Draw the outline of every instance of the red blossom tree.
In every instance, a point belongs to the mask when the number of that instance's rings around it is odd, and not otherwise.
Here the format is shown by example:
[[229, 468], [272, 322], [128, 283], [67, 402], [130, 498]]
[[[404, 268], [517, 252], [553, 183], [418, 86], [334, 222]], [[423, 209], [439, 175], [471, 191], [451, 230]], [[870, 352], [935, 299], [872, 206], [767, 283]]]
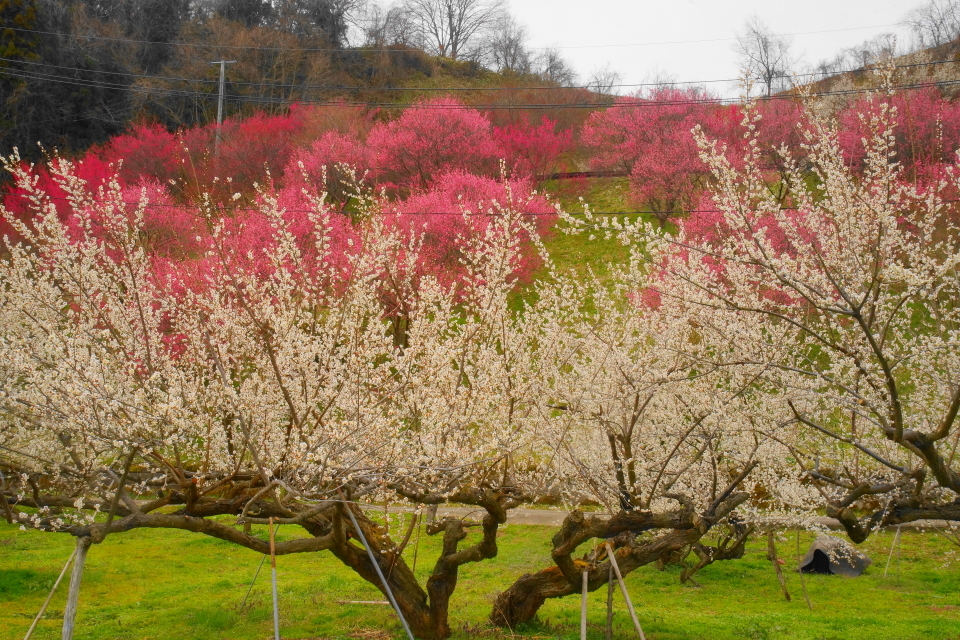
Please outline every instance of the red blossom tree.
[[152, 179], [164, 184], [179, 178], [185, 155], [183, 144], [177, 135], [158, 125], [138, 124], [127, 132], [113, 138], [99, 150], [99, 155], [107, 162], [116, 164], [118, 168], [118, 175], [129, 184], [134, 184], [143, 179]]

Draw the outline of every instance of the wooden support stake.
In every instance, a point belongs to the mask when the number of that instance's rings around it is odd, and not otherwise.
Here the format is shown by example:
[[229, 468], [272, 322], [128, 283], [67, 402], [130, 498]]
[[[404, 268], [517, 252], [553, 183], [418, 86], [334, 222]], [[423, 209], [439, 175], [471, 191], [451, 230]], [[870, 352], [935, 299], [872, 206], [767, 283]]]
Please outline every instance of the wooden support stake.
[[264, 554], [252, 580], [249, 588], [245, 595], [244, 599], [241, 605], [241, 611], [245, 606], [247, 601], [250, 594], [261, 569], [268, 555]]
[[[409, 640], [416, 640], [398, 604], [377, 560], [369, 544], [352, 511], [351, 504], [345, 501], [344, 507], [351, 521], [355, 532], [366, 550], [371, 563], [383, 585], [387, 597], [398, 616]], [[344, 495], [340, 491], [342, 500]]]
[[88, 535], [77, 539], [73, 568], [70, 581], [66, 606], [64, 612], [64, 618], [62, 630], [62, 640], [72, 640], [73, 636], [78, 605], [79, 594], [83, 571], [88, 550], [92, 542]]
[[275, 640], [280, 640], [278, 600], [277, 583], [277, 577], [275, 551], [275, 539], [273, 517], [269, 518], [269, 534], [272, 581], [273, 613]]
[[608, 542], [605, 545], [607, 549], [611, 566], [616, 576], [629, 613], [630, 613], [635, 628], [641, 640], [646, 640], [645, 636], [635, 612], [625, 584], [616, 561], [614, 551]]
[[605, 631], [605, 640], [612, 640], [613, 622], [613, 605], [614, 583], [613, 565], [611, 562], [608, 573], [607, 613]]
[[813, 610], [812, 604], [805, 584], [805, 577], [802, 568], [799, 564], [802, 560], [803, 557], [801, 553], [800, 536], [800, 528], [798, 527], [796, 531], [797, 558], [798, 560], [798, 571], [804, 597], [809, 610]]
[[774, 566], [778, 581], [786, 601], [791, 601], [791, 597], [787, 589], [785, 578], [777, 553], [775, 542], [775, 534], [772, 530], [767, 533], [768, 547], [768, 558]]
[[41, 608], [39, 612], [33, 621], [26, 634], [23, 640], [29, 640], [39, 621], [42, 617], [54, 594], [67, 571], [77, 552], [76, 547], [68, 559]]
[[[901, 534], [901, 527], [899, 524], [892, 542], [885, 569], [883, 576], [883, 578], [886, 578], [888, 573], [889, 568], [894, 550], [900, 540]], [[899, 551], [898, 553], [898, 566], [899, 564]], [[898, 570], [899, 572], [899, 565]]]
[[[900, 536], [897, 546], [897, 558], [896, 577], [896, 581], [898, 588], [900, 585], [900, 571], [902, 556], [902, 536]], [[899, 524], [898, 529], [899, 531], [900, 526]]]
[[587, 636], [587, 601], [588, 587], [589, 571], [585, 569], [582, 573], [582, 591], [581, 614], [581, 640], [586, 640]]

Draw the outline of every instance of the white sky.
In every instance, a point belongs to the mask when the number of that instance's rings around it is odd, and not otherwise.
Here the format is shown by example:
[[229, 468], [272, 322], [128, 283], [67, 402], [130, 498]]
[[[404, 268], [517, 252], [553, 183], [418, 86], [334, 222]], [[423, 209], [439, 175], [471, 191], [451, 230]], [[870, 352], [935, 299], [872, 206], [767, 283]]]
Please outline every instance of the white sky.
[[[508, 7], [517, 20], [528, 28], [532, 48], [556, 46], [584, 81], [593, 71], [606, 65], [621, 74], [624, 83], [640, 83], [658, 71], [665, 72], [680, 81], [738, 78], [739, 68], [733, 46], [735, 34], [751, 16], [758, 15], [776, 34], [792, 34], [793, 49], [809, 66], [844, 49], [885, 32], [895, 32], [905, 45], [908, 31], [898, 25], [909, 10], [925, 2], [920, 0], [808, 0], [787, 2], [780, 0], [572, 0], [508, 0]], [[726, 96], [736, 96], [735, 84], [709, 84], [711, 89]], [[646, 44], [678, 41], [688, 42], [673, 44]]]

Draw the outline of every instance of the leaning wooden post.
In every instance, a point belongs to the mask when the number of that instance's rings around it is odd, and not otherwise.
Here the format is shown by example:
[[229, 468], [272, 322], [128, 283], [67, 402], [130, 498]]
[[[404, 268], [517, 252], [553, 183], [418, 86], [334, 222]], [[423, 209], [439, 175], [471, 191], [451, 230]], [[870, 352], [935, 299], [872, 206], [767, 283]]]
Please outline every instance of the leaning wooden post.
[[612, 640], [613, 620], [613, 605], [614, 583], [613, 565], [611, 562], [608, 573], [607, 614], [605, 632], [605, 640]]
[[244, 599], [241, 605], [241, 611], [245, 608], [246, 603], [258, 576], [261, 569], [268, 555], [264, 554], [252, 580]]
[[77, 552], [76, 547], [68, 559], [41, 608], [25, 635], [24, 640], [29, 640], [38, 623], [45, 612], [54, 594], [76, 555]]
[[767, 533], [768, 545], [768, 558], [774, 566], [778, 581], [787, 602], [791, 601], [791, 597], [787, 589], [785, 578], [778, 556], [775, 543], [775, 534], [772, 529]]
[[800, 529], [798, 525], [796, 533], [798, 569], [802, 590], [805, 600], [809, 610], [813, 610], [812, 604], [805, 584], [805, 579], [803, 569], [799, 564], [802, 560], [803, 557], [801, 552], [800, 539]]
[[275, 539], [273, 517], [269, 518], [269, 534], [272, 582], [273, 613], [275, 640], [280, 640], [278, 600], [276, 563], [275, 552]]
[[589, 571], [585, 569], [582, 573], [582, 591], [581, 614], [581, 640], [587, 640], [587, 607], [588, 585]]
[[645, 636], [635, 612], [625, 584], [616, 561], [614, 552], [609, 543], [605, 543], [612, 568], [617, 578], [622, 594], [636, 630], [641, 640], [646, 640]]
[[87, 552], [92, 542], [89, 536], [77, 538], [74, 563], [70, 581], [67, 602], [64, 612], [64, 618], [62, 630], [62, 640], [72, 640], [75, 624], [81, 581]]
[[893, 553], [898, 541], [900, 540], [901, 530], [901, 526], [898, 524], [891, 546], [883, 577], [886, 578], [888, 573]]
[[366, 550], [371, 563], [383, 586], [386, 594], [391, 605], [397, 614], [407, 635], [410, 640], [416, 640], [407, 622], [381, 569], [365, 536], [356, 519], [351, 507], [351, 503], [343, 499], [343, 494], [340, 492], [347, 514], [360, 541]]

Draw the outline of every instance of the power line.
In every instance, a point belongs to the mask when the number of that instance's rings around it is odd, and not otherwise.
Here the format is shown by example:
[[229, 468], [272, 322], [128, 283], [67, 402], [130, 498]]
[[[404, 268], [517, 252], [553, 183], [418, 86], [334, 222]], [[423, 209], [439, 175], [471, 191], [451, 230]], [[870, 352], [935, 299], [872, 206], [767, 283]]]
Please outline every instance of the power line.
[[[275, 89], [279, 88], [308, 90], [369, 92], [390, 91], [419, 92], [509, 92], [549, 90], [553, 91], [590, 90], [592, 85], [558, 86], [547, 86], [541, 85], [506, 87], [472, 87], [463, 85], [448, 87], [416, 87], [319, 85], [263, 82], [231, 81], [228, 85], [236, 87], [257, 87]], [[150, 80], [175, 81], [199, 84], [217, 84], [218, 80], [202, 78], [191, 78], [180, 76], [163, 76], [94, 69], [86, 69], [74, 66], [22, 60], [0, 57], [1, 62], [82, 72]], [[738, 82], [741, 78], [725, 78], [701, 80], [613, 84], [610, 88], [633, 88], [712, 84]], [[836, 73], [825, 71], [777, 75], [773, 79], [789, 79], [794, 80], [807, 79], [820, 76], [824, 79], [840, 76], [850, 72]], [[960, 63], [960, 59], [945, 59], [932, 61], [893, 65], [893, 69], [903, 69]], [[121, 88], [126, 88], [130, 85], [100, 81]], [[24, 70], [23, 72], [41, 74], [41, 72]], [[65, 76], [54, 76], [44, 74], [53, 77], [67, 78]]]
[[[226, 94], [226, 98], [236, 103], [285, 105], [298, 104], [317, 106], [349, 106], [361, 108], [423, 108], [439, 110], [515, 110], [629, 108], [646, 108], [662, 106], [706, 105], [727, 106], [741, 103], [739, 98], [716, 98], [673, 100], [648, 100], [638, 99], [634, 102], [620, 101], [612, 103], [594, 102], [565, 103], [483, 104], [452, 104], [372, 102], [337, 100], [286, 99], [235, 94]], [[29, 79], [46, 80], [57, 83], [96, 88], [123, 89], [138, 93], [202, 97], [209, 98], [213, 94], [195, 91], [78, 80], [70, 77], [34, 72], [16, 72], [0, 68], [0, 75]], [[950, 80], [898, 85], [812, 92], [808, 96], [815, 98], [833, 96], [865, 94], [883, 90], [909, 90], [960, 85], [960, 80]], [[796, 94], [780, 94], [753, 98], [758, 102], [778, 100], [795, 100], [801, 97]]]
[[[372, 91], [447, 92], [484, 92], [545, 90], [562, 91], [591, 89], [592, 85], [556, 86], [537, 85], [506, 87], [472, 87], [463, 85], [448, 87], [344, 86], [346, 85], [320, 85], [261, 82], [231, 81], [230, 86], [245, 86], [271, 88], [290, 88], [338, 91]], [[94, 69], [86, 69], [74, 66], [53, 64], [0, 57], [0, 62], [4, 62], [41, 67], [45, 67], [116, 76], [155, 80], [178, 81], [201, 84], [217, 84], [218, 80], [202, 78], [191, 78], [180, 76], [163, 76]], [[742, 78], [725, 78], [721, 79], [613, 84], [610, 88], [635, 88], [686, 85], [699, 85], [738, 82]], [[795, 80], [819, 76], [828, 77], [836, 77], [844, 74], [825, 71], [776, 75], [773, 79], [788, 79]], [[945, 59], [933, 61], [894, 65], [893, 69], [901, 69], [960, 63], [960, 59]]]
[[[646, 46], [674, 45], [681, 44], [693, 44], [736, 41], [737, 37], [729, 37], [725, 38], [716, 38], [692, 40], [661, 41], [634, 43], [605, 44], [601, 45], [574, 45], [551, 47], [545, 47], [539, 49], [577, 49]], [[893, 24], [881, 25], [810, 31], [778, 34], [771, 34], [771, 37], [789, 37], [803, 35], [809, 35], [864, 30], [893, 27], [900, 26]]]
[[[651, 211], [613, 211], [563, 212], [563, 215], [574, 216], [616, 216], [665, 215], [676, 216], [697, 213], [724, 213], [722, 209], [691, 209], [685, 210], [657, 212]], [[96, 204], [121, 204], [131, 206], [148, 206], [167, 208], [189, 209], [194, 208], [199, 210], [199, 205], [193, 205], [129, 201], [115, 201], [91, 199], [87, 201]], [[396, 211], [379, 211], [378, 215], [402, 217], [407, 216], [439, 216], [464, 215], [465, 211], [400, 212]], [[556, 212], [518, 212], [519, 215], [532, 217], [555, 216], [561, 215]], [[488, 212], [467, 212], [467, 216], [501, 217], [506, 214], [486, 211]], [[47, 199], [62, 201], [73, 201], [72, 198], [44, 194], [39, 197]], [[283, 211], [290, 213], [315, 213], [316, 209], [294, 209], [284, 208]], [[262, 211], [256, 207], [226, 207], [230, 211]], [[26, 199], [32, 198], [30, 194], [7, 193], [3, 196], [19, 197]], [[803, 207], [780, 206], [776, 208], [781, 211], [797, 211]], [[941, 199], [940, 203], [955, 203], [960, 202], [960, 198]], [[893, 205], [898, 205], [903, 203], [887, 203]], [[490, 201], [491, 204], [497, 203], [497, 201]]]
[[[67, 38], [96, 40], [137, 44], [158, 44], [209, 49], [256, 50], [294, 52], [334, 52], [341, 53], [355, 51], [382, 53], [408, 53], [418, 49], [379, 48], [359, 46], [351, 49], [323, 47], [319, 48], [311, 47], [298, 48], [268, 47], [249, 45], [227, 45], [194, 43], [178, 41], [164, 42], [83, 34], [77, 34], [3, 26], [4, 30], [55, 36]], [[576, 49], [673, 45], [682, 44], [693, 44], [735, 41], [736, 37], [670, 41], [654, 41], [648, 42], [593, 45], [564, 45], [548, 47], [533, 47], [529, 50]], [[898, 26], [900, 25], [880, 25], [777, 34], [772, 37], [783, 37], [875, 29]]]

